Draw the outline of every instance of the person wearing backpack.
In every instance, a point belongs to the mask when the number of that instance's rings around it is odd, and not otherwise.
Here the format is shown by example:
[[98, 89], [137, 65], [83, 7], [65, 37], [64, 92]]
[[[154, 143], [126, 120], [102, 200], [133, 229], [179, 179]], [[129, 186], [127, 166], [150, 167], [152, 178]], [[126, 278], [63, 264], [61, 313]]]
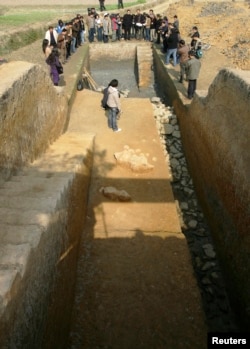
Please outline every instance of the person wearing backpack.
[[120, 132], [122, 128], [118, 128], [117, 123], [118, 115], [120, 114], [121, 110], [120, 94], [117, 88], [118, 86], [118, 81], [117, 79], [113, 79], [109, 84], [107, 92], [108, 96], [107, 100], [108, 112], [108, 127], [112, 129], [115, 132]]

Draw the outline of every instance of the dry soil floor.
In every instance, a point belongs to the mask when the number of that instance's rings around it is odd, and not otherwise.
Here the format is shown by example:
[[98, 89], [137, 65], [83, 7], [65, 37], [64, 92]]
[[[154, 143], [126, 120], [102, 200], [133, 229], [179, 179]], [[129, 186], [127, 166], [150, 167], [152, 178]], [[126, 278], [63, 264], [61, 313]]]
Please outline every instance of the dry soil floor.
[[[170, 184], [170, 176], [156, 129], [152, 106], [149, 100], [132, 98], [122, 99], [123, 114], [119, 122], [122, 132], [115, 133], [107, 127], [107, 120], [104, 110], [99, 107], [100, 94], [86, 90], [77, 93], [71, 113], [69, 132], [95, 133], [94, 163], [89, 198], [87, 217], [87, 224], [83, 232], [80, 254], [74, 314], [72, 323], [71, 348], [113, 348], [126, 349], [130, 348], [201, 349], [206, 347], [206, 327], [199, 293], [193, 273], [188, 249], [185, 238], [181, 231], [175, 203]], [[149, 163], [154, 165], [154, 169], [146, 173], [138, 173], [117, 165], [114, 154], [123, 150], [126, 145], [140, 153], [147, 154]], [[99, 190], [107, 186], [112, 186], [120, 190], [126, 190], [132, 197], [131, 202], [112, 201], [104, 197]]]

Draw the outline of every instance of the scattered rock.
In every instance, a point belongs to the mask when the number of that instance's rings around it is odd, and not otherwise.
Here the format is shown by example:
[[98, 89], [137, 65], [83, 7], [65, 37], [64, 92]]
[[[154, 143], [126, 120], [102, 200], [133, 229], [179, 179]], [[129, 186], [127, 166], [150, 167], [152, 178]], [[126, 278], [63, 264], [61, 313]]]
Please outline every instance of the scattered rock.
[[99, 191], [106, 197], [113, 201], [119, 201], [126, 202], [131, 200], [131, 196], [124, 190], [119, 190], [114, 187], [101, 187]]
[[[181, 225], [188, 244], [193, 261], [197, 279], [201, 289], [201, 294], [207, 319], [209, 329], [215, 329], [224, 332], [238, 329], [234, 322], [234, 318], [230, 309], [230, 304], [227, 296], [218, 261], [217, 261], [210, 234], [197, 200], [192, 179], [190, 177], [181, 142], [181, 133], [179, 129], [178, 120], [172, 107], [165, 107], [158, 99], [157, 104], [152, 104], [156, 126], [159, 132], [167, 164], [169, 164], [171, 171], [171, 181], [173, 190], [178, 207], [178, 211], [181, 221], [187, 223]], [[223, 305], [219, 306], [222, 301]]]

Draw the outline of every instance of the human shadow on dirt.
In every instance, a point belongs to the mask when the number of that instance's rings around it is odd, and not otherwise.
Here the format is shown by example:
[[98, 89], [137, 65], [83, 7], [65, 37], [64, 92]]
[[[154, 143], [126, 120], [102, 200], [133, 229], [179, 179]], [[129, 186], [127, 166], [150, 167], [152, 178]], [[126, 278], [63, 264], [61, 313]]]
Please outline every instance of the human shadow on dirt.
[[[132, 348], [153, 348], [200, 349], [206, 347], [206, 329], [198, 290], [192, 274], [189, 255], [184, 237], [176, 234], [168, 234], [164, 237], [157, 236], [156, 232], [146, 233], [138, 228], [129, 232], [130, 237], [126, 237], [118, 232], [116, 237], [104, 238], [94, 238], [96, 221], [88, 211], [89, 222], [83, 232], [78, 269], [77, 285], [75, 303], [73, 314], [69, 348], [119, 348], [123, 349]], [[108, 229], [104, 218], [103, 229], [106, 229], [106, 236], [113, 235]]]

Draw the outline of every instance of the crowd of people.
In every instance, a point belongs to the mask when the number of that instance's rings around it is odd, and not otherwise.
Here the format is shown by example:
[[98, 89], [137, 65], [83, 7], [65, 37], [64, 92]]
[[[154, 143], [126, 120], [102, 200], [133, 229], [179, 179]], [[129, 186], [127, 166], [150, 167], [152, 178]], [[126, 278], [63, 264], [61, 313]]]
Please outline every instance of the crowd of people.
[[59, 75], [63, 72], [62, 64], [65, 64], [67, 62], [71, 55], [75, 53], [77, 48], [83, 44], [85, 40], [85, 25], [84, 20], [82, 15], [78, 14], [70, 21], [64, 22], [60, 19], [58, 22], [56, 27], [50, 26], [46, 32], [42, 44], [42, 49], [45, 56], [45, 60], [49, 67], [50, 73], [53, 82], [57, 87], [59, 80]]
[[[59, 77], [61, 71], [60, 62], [66, 63], [69, 58], [87, 39], [89, 43], [98, 42], [108, 43], [123, 40], [142, 40], [161, 45], [162, 50], [165, 54], [165, 63], [167, 68], [180, 64], [180, 77], [179, 82], [182, 83], [185, 76], [188, 81], [197, 80], [200, 68], [200, 62], [197, 58], [196, 54], [200, 41], [200, 35], [197, 27], [194, 26], [190, 35], [190, 43], [186, 43], [181, 37], [179, 20], [176, 14], [170, 22], [167, 16], [162, 16], [154, 13], [153, 8], [146, 12], [142, 12], [137, 8], [133, 14], [129, 8], [123, 15], [105, 12], [105, 0], [99, 0], [101, 13], [97, 13], [96, 8], [89, 8], [86, 18], [79, 14], [70, 21], [65, 23], [60, 19], [56, 27], [50, 26], [45, 35], [42, 46], [46, 61], [50, 68], [50, 74], [53, 81], [54, 85], [58, 85]], [[191, 82], [188, 94], [188, 98], [192, 99], [196, 86], [196, 82]], [[123, 3], [119, 0], [117, 6], [123, 8]]]
[[[104, 12], [105, 6], [104, 8], [103, 1], [100, 6], [102, 12], [97, 13], [95, 8], [88, 9], [88, 15], [86, 19], [86, 23], [88, 30], [88, 39], [90, 43], [96, 41], [106, 43], [110, 41], [115, 41], [123, 39], [126, 40], [136, 39], [159, 43], [164, 40], [164, 36], [168, 30], [168, 21], [167, 17], [163, 17], [158, 14], [156, 16], [151, 8], [148, 13], [146, 12], [142, 13], [140, 9], [137, 9], [133, 14], [129, 8], [123, 16], [119, 14]], [[176, 14], [173, 19], [173, 23], [177, 30], [179, 28], [179, 21]]]

